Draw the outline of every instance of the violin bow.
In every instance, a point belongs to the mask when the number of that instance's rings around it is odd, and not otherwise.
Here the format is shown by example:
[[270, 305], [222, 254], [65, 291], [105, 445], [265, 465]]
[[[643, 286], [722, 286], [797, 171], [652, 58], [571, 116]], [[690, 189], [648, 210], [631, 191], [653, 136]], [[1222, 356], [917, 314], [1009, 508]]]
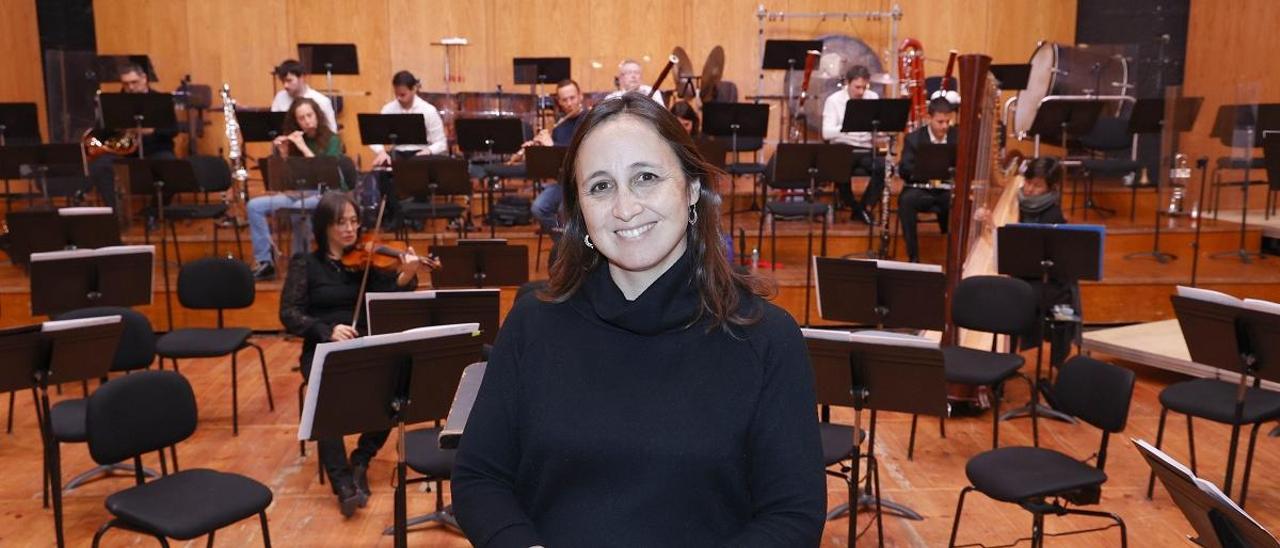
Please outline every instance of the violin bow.
[[[359, 318], [362, 305], [366, 291], [373, 254], [370, 250], [367, 254], [361, 282], [359, 289], [351, 323], [352, 328], [355, 329]], [[380, 200], [377, 218], [375, 222], [374, 233], [375, 237], [380, 232], [380, 228], [386, 203], [386, 197], [384, 194]]]

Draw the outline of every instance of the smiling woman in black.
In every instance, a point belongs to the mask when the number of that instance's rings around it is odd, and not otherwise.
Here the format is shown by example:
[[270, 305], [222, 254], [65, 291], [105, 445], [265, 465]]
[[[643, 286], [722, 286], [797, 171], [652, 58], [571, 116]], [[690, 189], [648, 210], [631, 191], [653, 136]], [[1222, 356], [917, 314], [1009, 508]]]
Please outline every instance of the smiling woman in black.
[[566, 233], [546, 294], [525, 296], [512, 310], [500, 331], [480, 393], [467, 425], [452, 475], [453, 508], [470, 541], [481, 547], [578, 546], [817, 546], [823, 528], [826, 493], [811, 371], [799, 329], [787, 313], [761, 299], [756, 281], [731, 272], [718, 238], [716, 197], [711, 173], [674, 117], [644, 96], [633, 94], [599, 104], [584, 121], [570, 148], [565, 181]]

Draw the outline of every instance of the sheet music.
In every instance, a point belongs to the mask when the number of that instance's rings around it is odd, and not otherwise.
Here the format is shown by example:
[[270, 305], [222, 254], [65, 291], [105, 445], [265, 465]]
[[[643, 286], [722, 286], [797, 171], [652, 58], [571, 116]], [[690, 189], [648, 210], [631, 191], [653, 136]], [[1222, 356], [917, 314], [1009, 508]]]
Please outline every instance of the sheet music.
[[847, 331], [807, 328], [801, 328], [802, 336], [807, 339], [813, 339], [828, 340], [838, 342], [853, 342], [852, 333]]
[[100, 215], [112, 215], [113, 211], [111, 207], [64, 207], [57, 210], [59, 216], [77, 216]]
[[65, 320], [52, 320], [41, 323], [41, 331], [46, 333], [53, 332], [65, 331], [101, 325], [108, 325], [117, 324], [122, 322], [122, 316], [118, 315], [113, 315], [109, 316], [105, 316]]
[[852, 341], [871, 344], [930, 349], [939, 349], [939, 342], [918, 336], [884, 331], [869, 330], [852, 333]]
[[900, 261], [875, 259], [877, 268], [892, 270], [943, 273], [942, 265], [922, 263], [913, 263]]
[[1176, 294], [1181, 297], [1216, 303], [1229, 306], [1244, 307], [1244, 302], [1237, 298], [1221, 292], [1178, 285], [1176, 289]]
[[316, 402], [318, 398], [325, 360], [328, 354], [340, 351], [383, 346], [398, 343], [467, 334], [479, 336], [479, 323], [466, 323], [416, 328], [397, 333], [367, 336], [343, 341], [322, 343], [317, 345], [314, 352], [304, 405], [298, 433], [298, 440], [308, 440], [311, 436], [312, 423], [314, 419]]
[[84, 249], [66, 250], [35, 253], [30, 254], [30, 261], [35, 262], [61, 260], [99, 256], [108, 256], [144, 253], [150, 254], [154, 262], [155, 246], [151, 245], [121, 245], [119, 246], [110, 246], [94, 249]]
[[1276, 315], [1280, 315], [1280, 303], [1277, 303], [1259, 299], [1247, 298], [1243, 300], [1243, 307], [1250, 310]]
[[1143, 452], [1148, 454], [1180, 473], [1184, 478], [1197, 486], [1203, 492], [1223, 506], [1230, 508], [1240, 516], [1247, 518], [1255, 527], [1270, 534], [1270, 532], [1240, 507], [1215, 484], [1207, 480], [1196, 476], [1187, 468], [1175, 459], [1141, 439], [1131, 438], [1132, 442]]

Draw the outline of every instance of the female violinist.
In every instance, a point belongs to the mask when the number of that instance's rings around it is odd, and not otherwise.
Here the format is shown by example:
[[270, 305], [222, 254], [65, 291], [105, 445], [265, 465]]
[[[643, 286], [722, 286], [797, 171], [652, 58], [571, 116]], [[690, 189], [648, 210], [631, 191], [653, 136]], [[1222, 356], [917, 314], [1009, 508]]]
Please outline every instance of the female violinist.
[[[292, 257], [281, 297], [280, 318], [287, 331], [304, 339], [300, 363], [303, 377], [308, 378], [316, 345], [323, 342], [348, 340], [359, 336], [366, 322], [362, 317], [356, 325], [351, 325], [353, 311], [361, 298], [360, 291], [364, 268], [343, 264], [342, 257], [350, 254], [359, 237], [360, 224], [355, 200], [343, 192], [328, 192], [321, 198], [314, 212], [312, 226], [317, 247], [313, 253], [299, 253]], [[366, 504], [369, 493], [367, 470], [369, 463], [386, 440], [388, 431], [363, 433], [348, 462], [344, 441], [340, 438], [318, 440], [319, 457], [336, 495], [342, 514], [347, 517]], [[410, 247], [399, 256], [397, 267], [385, 270], [371, 270], [368, 275], [367, 291], [411, 291], [417, 287], [418, 276], [440, 267], [439, 262], [429, 257], [420, 257]]]

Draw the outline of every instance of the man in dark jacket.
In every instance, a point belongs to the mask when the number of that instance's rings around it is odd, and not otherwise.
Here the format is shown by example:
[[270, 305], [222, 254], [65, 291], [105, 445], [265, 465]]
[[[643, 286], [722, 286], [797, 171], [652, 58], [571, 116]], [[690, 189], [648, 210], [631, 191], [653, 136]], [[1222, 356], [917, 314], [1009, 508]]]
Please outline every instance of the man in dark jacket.
[[917, 218], [920, 212], [935, 212], [942, 232], [947, 233], [951, 195], [952, 179], [925, 179], [915, 173], [919, 149], [926, 144], [943, 144], [954, 147], [958, 140], [957, 130], [950, 125], [956, 107], [942, 97], [930, 101], [928, 108], [928, 123], [906, 135], [898, 169], [905, 184], [899, 198], [898, 212], [910, 262], [919, 262], [917, 227]]

